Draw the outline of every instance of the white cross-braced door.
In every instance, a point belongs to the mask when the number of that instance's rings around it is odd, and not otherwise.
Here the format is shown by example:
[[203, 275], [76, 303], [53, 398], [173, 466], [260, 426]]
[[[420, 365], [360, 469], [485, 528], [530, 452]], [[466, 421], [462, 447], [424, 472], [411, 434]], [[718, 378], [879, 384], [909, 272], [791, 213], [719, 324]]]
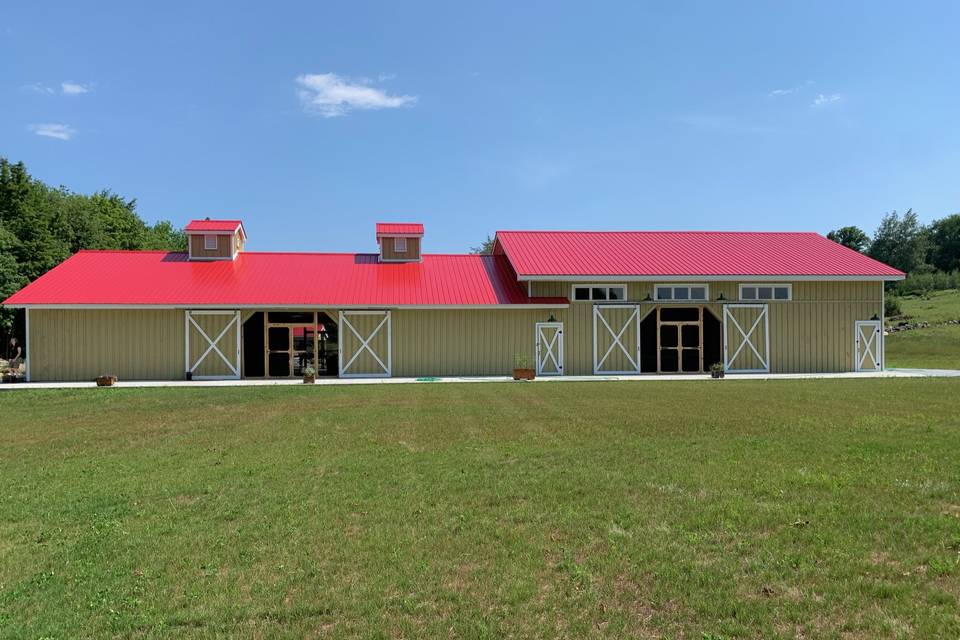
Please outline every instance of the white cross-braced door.
[[878, 371], [882, 369], [882, 338], [880, 321], [855, 321], [855, 354], [856, 360], [855, 365], [855, 371]]
[[387, 310], [352, 310], [339, 312], [339, 351], [340, 377], [348, 378], [355, 377], [390, 377], [392, 373], [391, 312]]
[[593, 374], [640, 374], [640, 330], [639, 305], [619, 304], [599, 304], [594, 306], [593, 315]]
[[764, 304], [728, 304], [724, 307], [723, 322], [724, 369], [729, 372], [752, 373], [766, 373], [770, 371], [769, 343], [770, 345], [768, 306]]
[[552, 376], [563, 375], [564, 344], [563, 339], [563, 324], [559, 322], [542, 322], [536, 324], [536, 372], [538, 376]]
[[186, 310], [185, 315], [185, 369], [192, 379], [200, 380], [209, 379], [240, 379], [241, 330], [240, 311]]

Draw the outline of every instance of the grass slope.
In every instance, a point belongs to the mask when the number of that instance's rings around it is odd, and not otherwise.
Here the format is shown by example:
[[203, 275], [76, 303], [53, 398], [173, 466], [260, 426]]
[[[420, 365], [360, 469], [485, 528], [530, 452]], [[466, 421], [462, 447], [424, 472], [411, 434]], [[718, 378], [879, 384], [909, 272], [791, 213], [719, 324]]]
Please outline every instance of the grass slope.
[[[886, 348], [887, 364], [891, 367], [960, 369], [960, 325], [947, 325], [894, 333], [886, 337]], [[926, 297], [908, 296], [900, 298], [903, 317], [912, 321], [925, 321], [932, 324], [960, 318], [960, 291], [954, 290], [934, 291]]]
[[345, 637], [956, 637], [960, 634], [960, 424], [957, 379], [742, 382], [738, 381], [439, 385], [314, 388], [84, 390], [0, 393], [0, 614], [0, 635], [8, 637], [306, 636]]

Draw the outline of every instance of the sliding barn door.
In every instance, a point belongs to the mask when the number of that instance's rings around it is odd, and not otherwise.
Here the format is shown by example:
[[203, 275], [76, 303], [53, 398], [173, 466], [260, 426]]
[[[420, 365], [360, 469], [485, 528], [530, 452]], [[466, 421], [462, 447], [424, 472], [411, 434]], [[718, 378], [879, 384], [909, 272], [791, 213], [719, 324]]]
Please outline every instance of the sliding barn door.
[[724, 360], [725, 370], [729, 372], [754, 373], [765, 373], [770, 371], [769, 344], [769, 331], [768, 308], [766, 304], [726, 304], [724, 308], [723, 322]]
[[340, 376], [345, 378], [356, 377], [390, 377], [392, 368], [391, 319], [390, 311], [340, 311], [339, 316], [339, 350]]
[[185, 369], [195, 379], [240, 379], [240, 344], [241, 334], [240, 311], [226, 311], [186, 310], [185, 315]]
[[607, 305], [594, 305], [593, 322], [593, 374], [640, 374], [639, 335], [639, 305], [609, 304]]

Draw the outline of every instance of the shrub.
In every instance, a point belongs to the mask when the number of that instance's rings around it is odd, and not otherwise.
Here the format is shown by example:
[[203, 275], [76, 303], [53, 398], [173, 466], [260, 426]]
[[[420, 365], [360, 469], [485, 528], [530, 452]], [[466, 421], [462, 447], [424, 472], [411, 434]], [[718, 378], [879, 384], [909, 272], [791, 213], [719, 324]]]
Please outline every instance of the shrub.
[[902, 312], [899, 298], [891, 295], [887, 295], [884, 300], [884, 316], [888, 318], [898, 316], [902, 314]]
[[890, 292], [896, 295], [924, 295], [932, 291], [960, 288], [960, 272], [938, 272], [910, 273], [905, 280], [893, 283], [889, 288]]

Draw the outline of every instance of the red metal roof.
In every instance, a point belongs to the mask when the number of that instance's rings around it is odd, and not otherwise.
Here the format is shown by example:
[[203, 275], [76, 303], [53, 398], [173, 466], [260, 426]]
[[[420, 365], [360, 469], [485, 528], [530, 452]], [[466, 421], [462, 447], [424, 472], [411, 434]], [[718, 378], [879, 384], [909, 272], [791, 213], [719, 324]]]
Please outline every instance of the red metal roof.
[[898, 279], [904, 276], [902, 272], [829, 240], [819, 234], [805, 232], [621, 232], [525, 231], [500, 231], [496, 234], [498, 247], [506, 254], [519, 277], [544, 276], [779, 276], [863, 277]]
[[389, 235], [424, 235], [424, 226], [420, 223], [381, 223], [376, 223], [376, 232], [377, 238]]
[[5, 300], [4, 305], [74, 305], [271, 306], [345, 306], [567, 304], [567, 298], [528, 298], [526, 287], [518, 282], [504, 256], [450, 255], [425, 255], [420, 263], [380, 263], [376, 254], [262, 253], [242, 252], [232, 261], [189, 261], [186, 254], [148, 251], [81, 251]]
[[186, 226], [184, 230], [188, 232], [232, 232], [236, 231], [238, 227], [242, 227], [242, 221], [238, 220], [192, 220]]

